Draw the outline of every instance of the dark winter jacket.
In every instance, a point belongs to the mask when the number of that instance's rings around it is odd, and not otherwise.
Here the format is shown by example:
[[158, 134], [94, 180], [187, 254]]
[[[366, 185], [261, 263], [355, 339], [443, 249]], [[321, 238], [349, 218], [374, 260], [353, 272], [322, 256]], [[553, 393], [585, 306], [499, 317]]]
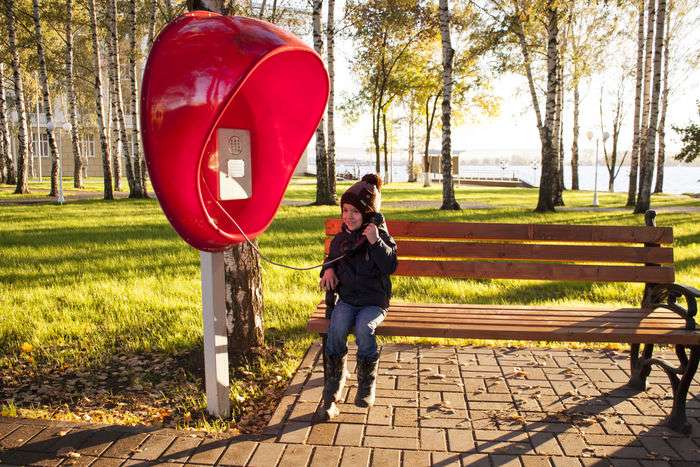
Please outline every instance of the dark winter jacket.
[[[367, 241], [356, 251], [345, 258], [321, 270], [321, 277], [327, 268], [333, 268], [339, 281], [337, 291], [342, 301], [354, 306], [379, 306], [384, 309], [388, 309], [391, 296], [391, 282], [389, 277], [397, 268], [397, 250], [395, 242], [386, 229], [386, 225], [382, 225], [379, 229], [379, 237], [375, 245], [370, 245]], [[351, 231], [343, 224], [342, 231], [335, 236], [331, 243], [327, 262], [341, 256], [353, 247], [363, 236], [364, 227], [355, 231]]]

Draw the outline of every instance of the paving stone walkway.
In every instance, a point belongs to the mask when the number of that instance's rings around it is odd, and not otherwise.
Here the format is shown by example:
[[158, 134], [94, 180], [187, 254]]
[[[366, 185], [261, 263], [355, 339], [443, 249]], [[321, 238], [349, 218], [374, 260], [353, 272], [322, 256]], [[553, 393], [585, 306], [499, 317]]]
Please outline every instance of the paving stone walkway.
[[[628, 377], [628, 354], [605, 350], [581, 351], [476, 347], [431, 347], [393, 344], [382, 346], [376, 406], [361, 410], [351, 404], [357, 386], [354, 374], [350, 379], [339, 418], [331, 422], [320, 422], [317, 415], [322, 389], [322, 367], [319, 344], [314, 344], [308, 351], [263, 435], [230, 438], [171, 430], [107, 426], [0, 418], [0, 465], [41, 465], [142, 466], [159, 465], [344, 466], [554, 466], [700, 466], [700, 381], [696, 378], [687, 407], [694, 429], [692, 436], [682, 436], [660, 425], [671, 407], [668, 380], [661, 370], [652, 370], [649, 390], [639, 394], [624, 387]], [[673, 353], [663, 352], [663, 356], [673, 361]], [[354, 371], [354, 354], [349, 360]]]

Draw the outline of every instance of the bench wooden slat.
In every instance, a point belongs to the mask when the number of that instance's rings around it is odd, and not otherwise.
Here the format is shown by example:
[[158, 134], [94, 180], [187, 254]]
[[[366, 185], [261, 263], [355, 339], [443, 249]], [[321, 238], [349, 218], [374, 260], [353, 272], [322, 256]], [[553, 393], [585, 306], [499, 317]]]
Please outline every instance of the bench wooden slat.
[[[579, 309], [575, 307], [552, 306], [476, 305], [435, 304], [413, 304], [398, 302], [392, 305], [385, 320], [375, 331], [381, 335], [407, 335], [419, 337], [440, 337], [494, 339], [575, 341], [634, 343], [677, 343], [691, 345], [700, 344], [700, 333], [684, 330], [685, 321], [668, 310], [660, 309], [587, 307]], [[320, 303], [308, 322], [309, 331], [325, 332], [329, 323], [325, 318], [325, 303]]]
[[[636, 325], [640, 323], [653, 324], [659, 326], [677, 328], [679, 315], [664, 309], [649, 310], [645, 309], [600, 309], [597, 313], [591, 312], [581, 312], [575, 308], [568, 311], [558, 311], [545, 308], [541, 309], [534, 307], [529, 310], [458, 309], [438, 311], [418, 305], [412, 306], [396, 306], [392, 303], [389, 314], [392, 319], [403, 320], [411, 320], [415, 318], [429, 318], [436, 322], [442, 322], [446, 323], [463, 320], [477, 321], [496, 320], [510, 324], [527, 322], [596, 323], [609, 323], [614, 326], [627, 326], [631, 323]], [[325, 317], [325, 303], [320, 303], [311, 317], [320, 318]], [[635, 314], [628, 311], [635, 310]]]
[[[414, 309], [423, 309], [427, 310], [440, 309], [447, 309], [460, 311], [465, 310], [480, 310], [486, 312], [493, 312], [493, 310], [520, 310], [540, 313], [558, 311], [562, 311], [568, 313], [576, 312], [577, 313], [583, 312], [604, 313], [610, 312], [610, 307], [573, 305], [525, 305], [503, 304], [462, 304], [440, 303], [414, 303], [396, 300], [391, 300], [391, 309], [403, 307]], [[638, 314], [641, 313], [668, 313], [678, 316], [669, 310], [658, 308], [653, 310], [635, 307], [628, 307], [624, 308], [616, 308], [615, 312], [622, 312]]]
[[[508, 340], [533, 340], [571, 342], [602, 342], [700, 345], [700, 337], [697, 333], [681, 330], [657, 330], [635, 329], [616, 330], [610, 328], [542, 327], [535, 330], [521, 327], [516, 325], [508, 327], [500, 326], [446, 326], [438, 324], [416, 326], [411, 324], [399, 323], [388, 321], [379, 326], [375, 332], [379, 335], [445, 338], [462, 338]], [[328, 320], [322, 319], [310, 319], [307, 329], [314, 332], [325, 332], [328, 325]]]
[[[650, 309], [646, 308], [599, 308], [584, 307], [573, 305], [569, 307], [564, 306], [516, 305], [483, 305], [436, 303], [412, 303], [397, 301], [391, 301], [391, 312], [412, 313], [428, 313], [432, 316], [439, 316], [459, 314], [483, 314], [489, 316], [501, 315], [518, 316], [539, 315], [568, 317], [574, 314], [581, 317], [594, 318], [605, 315], [616, 316], [623, 318], [630, 317], [634, 319], [640, 316], [657, 319], [678, 319], [678, 315], [672, 311], [665, 308]], [[326, 306], [324, 302], [320, 302], [314, 314], [321, 314], [325, 313]]]
[[[508, 328], [515, 326], [526, 328], [557, 327], [565, 327], [598, 328], [602, 326], [617, 330], [645, 329], [652, 330], [666, 330], [681, 329], [682, 326], [673, 325], [674, 322], [664, 321], [659, 322], [647, 320], [625, 321], [598, 319], [579, 320], [575, 319], [526, 319], [508, 320], [500, 319], [496, 316], [491, 318], [454, 316], [450, 317], [417, 316], [407, 316], [402, 314], [392, 316], [388, 323], [404, 324], [420, 327], [426, 324], [441, 324], [448, 327], [455, 326], [480, 326], [484, 325]], [[674, 324], [679, 324], [677, 319]]]
[[[399, 310], [403, 312], [429, 312], [438, 315], [443, 314], [466, 313], [489, 314], [528, 314], [539, 313], [545, 315], [569, 316], [572, 312], [580, 316], [596, 317], [605, 314], [612, 314], [623, 317], [630, 316], [635, 317], [640, 315], [650, 317], [679, 317], [676, 313], [664, 308], [649, 309], [641, 308], [617, 308], [612, 311], [608, 308], [598, 308], [575, 306], [568, 307], [562, 306], [553, 306], [523, 305], [519, 306], [513, 305], [489, 305], [481, 304], [477, 305], [445, 304], [415, 304], [391, 301], [391, 310]], [[325, 307], [325, 303], [319, 306]]]
[[399, 261], [398, 268], [394, 275], [461, 278], [470, 279], [527, 279], [538, 280], [631, 282], [654, 283], [674, 283], [674, 268], [663, 266], [608, 266], [569, 264], [513, 262], [473, 261], [432, 261], [410, 260], [403, 259]]
[[673, 263], [673, 250], [669, 248], [605, 246], [521, 244], [493, 243], [469, 243], [398, 240], [399, 257], [441, 257], [512, 260], [578, 261], [609, 263]]
[[[673, 230], [667, 227], [643, 227], [542, 224], [465, 223], [451, 222], [421, 222], [389, 220], [387, 224], [390, 233], [395, 237], [428, 238], [457, 238], [477, 240], [503, 240], [550, 241], [604, 243], [640, 243], [669, 244], [673, 243]], [[334, 235], [339, 232], [342, 221], [336, 218], [326, 220], [325, 231], [326, 235]]]
[[[673, 263], [673, 248], [570, 245], [524, 244], [494, 243], [476, 243], [412, 240], [399, 239], [397, 242], [399, 259], [406, 257], [463, 258], [480, 259], [519, 260], [562, 261], [579, 261], [603, 263], [653, 263], [660, 264]], [[331, 238], [327, 238], [325, 242], [325, 253], [329, 254]]]
[[[571, 322], [602, 323], [611, 323], [611, 325], [622, 325], [637, 324], [641, 322], [663, 326], [674, 325], [679, 315], [640, 315], [636, 317], [627, 313], [602, 313], [592, 316], [584, 316], [577, 314], [575, 319], [572, 319], [572, 312], [567, 315], [563, 313], [538, 316], [522, 312], [518, 313], [513, 312], [491, 313], [436, 313], [419, 310], [407, 310], [395, 309], [392, 305], [392, 313], [398, 313], [399, 319], [423, 318], [427, 316], [434, 320], [447, 323], [457, 320], [490, 320], [509, 321], [513, 323], [521, 323], [526, 321], [541, 322], [556, 322], [567, 323]], [[312, 317], [325, 317], [325, 307], [314, 313]]]

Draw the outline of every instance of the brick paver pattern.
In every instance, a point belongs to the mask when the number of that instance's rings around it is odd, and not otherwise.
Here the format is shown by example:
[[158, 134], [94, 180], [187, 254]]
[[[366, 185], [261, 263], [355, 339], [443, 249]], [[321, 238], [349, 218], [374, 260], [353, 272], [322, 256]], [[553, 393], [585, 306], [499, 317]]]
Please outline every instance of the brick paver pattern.
[[[651, 371], [648, 391], [639, 393], [627, 388], [629, 354], [605, 350], [528, 349], [503, 347], [431, 347], [389, 343], [382, 347], [375, 406], [367, 410], [352, 405], [356, 388], [353, 347], [349, 356], [351, 375], [344, 395], [340, 418], [324, 423], [319, 418], [323, 379], [320, 345], [315, 343], [308, 351], [263, 434], [229, 437], [141, 427], [102, 426], [0, 417], [0, 465], [37, 465], [146, 466], [150, 465], [349, 466], [556, 466], [622, 465], [627, 466], [700, 465], [700, 382], [695, 378], [687, 411], [694, 428], [689, 437], [665, 429], [662, 424], [672, 405], [669, 380], [658, 367]], [[669, 351], [660, 354], [673, 363], [675, 357]]]

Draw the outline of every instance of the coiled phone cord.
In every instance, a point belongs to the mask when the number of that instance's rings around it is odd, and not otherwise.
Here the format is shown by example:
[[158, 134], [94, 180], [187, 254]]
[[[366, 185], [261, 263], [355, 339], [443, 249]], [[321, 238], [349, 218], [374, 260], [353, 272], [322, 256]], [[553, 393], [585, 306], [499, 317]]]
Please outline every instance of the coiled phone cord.
[[327, 262], [312, 266], [304, 267], [299, 267], [288, 265], [274, 261], [265, 256], [246, 234], [233, 217], [229, 214], [212, 194], [205, 180], [203, 184], [206, 188], [208, 193], [227, 218], [231, 221], [248, 243], [258, 254], [264, 261], [276, 266], [299, 271], [306, 271], [327, 266], [341, 260], [347, 256], [347, 253], [337, 258]]

